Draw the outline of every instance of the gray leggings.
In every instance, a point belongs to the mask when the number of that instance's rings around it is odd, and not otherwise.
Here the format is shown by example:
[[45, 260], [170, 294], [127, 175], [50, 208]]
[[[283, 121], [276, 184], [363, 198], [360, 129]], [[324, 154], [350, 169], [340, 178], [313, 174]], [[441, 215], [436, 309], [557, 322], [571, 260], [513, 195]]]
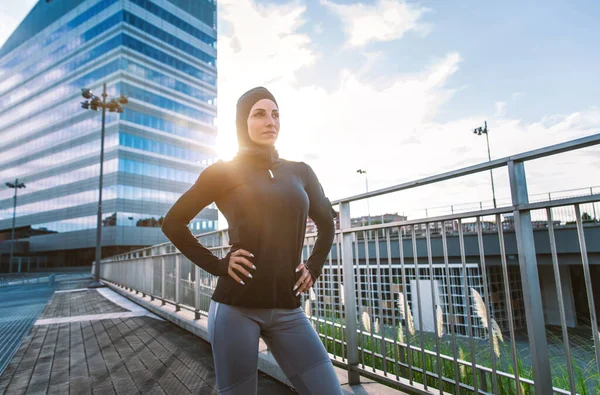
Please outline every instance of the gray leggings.
[[326, 394], [330, 395], [343, 394], [331, 361], [322, 343], [301, 307], [293, 309], [258, 309], [233, 306], [211, 300], [209, 309], [208, 324], [209, 335], [212, 346], [218, 390], [220, 395], [249, 395], [257, 393], [257, 373], [259, 336], [263, 338], [281, 368], [299, 394]]

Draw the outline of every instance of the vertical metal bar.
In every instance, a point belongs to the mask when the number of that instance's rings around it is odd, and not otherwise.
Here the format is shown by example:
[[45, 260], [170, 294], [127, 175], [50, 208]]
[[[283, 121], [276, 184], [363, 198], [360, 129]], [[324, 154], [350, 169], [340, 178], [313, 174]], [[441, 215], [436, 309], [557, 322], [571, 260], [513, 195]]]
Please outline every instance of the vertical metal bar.
[[467, 276], [466, 260], [463, 229], [461, 218], [458, 219], [459, 242], [461, 258], [462, 268], [463, 285], [466, 310], [466, 315], [468, 331], [469, 343], [471, 351], [471, 365], [472, 369], [474, 393], [478, 394], [479, 392], [477, 376], [478, 371], [476, 367], [476, 358], [473, 340], [472, 316], [471, 307], [471, 298], [469, 290], [469, 284]]
[[[412, 236], [413, 256], [415, 279], [417, 301], [418, 311], [419, 327], [420, 347], [421, 358], [422, 362], [423, 376], [423, 381], [424, 389], [428, 391], [427, 377], [428, 379], [424, 338], [423, 331], [422, 308], [420, 296], [420, 269], [418, 261], [417, 247], [416, 240], [416, 233], [413, 228]], [[411, 288], [411, 294], [414, 294], [413, 290]]]
[[[488, 335], [490, 342], [492, 377], [492, 383], [494, 390], [494, 394], [499, 394], [498, 389], [496, 365], [496, 356], [493, 344], [494, 344], [493, 337], [496, 336], [493, 330], [491, 312], [491, 297], [488, 291], [489, 290], [487, 276], [487, 269], [485, 259], [484, 242], [483, 244], [481, 221], [479, 215], [476, 220], [477, 228], [478, 244], [480, 255], [480, 260], [482, 269], [483, 285], [483, 299], [486, 306], [486, 317], [488, 325]], [[487, 381], [484, 381], [487, 387]]]
[[552, 261], [554, 271], [559, 310], [563, 340], [569, 378], [570, 390], [572, 394], [576, 394], [576, 389], [573, 372], [568, 334], [565, 315], [565, 309], [562, 290], [562, 283], [559, 269], [555, 236], [552, 212], [551, 208], [546, 208], [550, 246], [551, 247]]
[[443, 394], [443, 384], [441, 367], [440, 346], [440, 339], [441, 333], [438, 334], [439, 325], [442, 324], [443, 329], [443, 324], [438, 322], [437, 311], [438, 306], [441, 310], [441, 306], [436, 305], [435, 291], [435, 287], [433, 263], [431, 244], [431, 236], [429, 223], [426, 223], [426, 239], [429, 270], [430, 275], [431, 293], [434, 322], [434, 331], [436, 343], [437, 370], [438, 378], [438, 382], [440, 393]]
[[[340, 245], [342, 241], [342, 234], [340, 233], [337, 237], [336, 246], [337, 260], [337, 272], [338, 284], [343, 284], [343, 276], [342, 261], [341, 250]], [[340, 331], [341, 339], [341, 355], [342, 359], [346, 359], [346, 353], [344, 345], [346, 340], [345, 339], [345, 334], [347, 330], [342, 327]], [[344, 305], [341, 298], [344, 296], [344, 302], [346, 296], [341, 294], [339, 298], [339, 313], [340, 321], [345, 320]], [[344, 284], [340, 292], [344, 293], [346, 285]], [[354, 268], [351, 275], [354, 277]], [[351, 291], [354, 297], [354, 290]], [[356, 319], [356, 313], [355, 316]]]
[[375, 372], [375, 340], [373, 334], [374, 331], [373, 328], [375, 321], [374, 319], [375, 313], [374, 303], [372, 303], [373, 299], [372, 282], [370, 266], [369, 247], [369, 239], [370, 231], [363, 231], [364, 240], [365, 248], [365, 258], [367, 277], [366, 281], [367, 289], [367, 308], [369, 313], [369, 317], [370, 323], [369, 334], [371, 341], [371, 345], [372, 371]]
[[450, 329], [452, 346], [455, 378], [455, 394], [460, 394], [460, 370], [457, 358], [458, 354], [456, 344], [455, 322], [456, 318], [453, 299], [450, 275], [447, 241], [445, 222], [442, 222], [442, 227], [441, 231], [445, 273], [446, 283], [446, 290], [448, 301], [448, 315], [451, 319], [448, 323], [448, 328]]
[[177, 254], [175, 257], [175, 312], [180, 311], [180, 305], [181, 299], [180, 295], [181, 285], [180, 276], [181, 278], [180, 266], [181, 254]]
[[161, 257], [161, 273], [162, 271], [161, 278], [161, 283], [162, 281], [161, 288], [161, 294], [162, 304], [164, 307], [165, 303], [165, 294], [166, 294], [165, 290], [166, 276], [165, 257]]
[[195, 293], [195, 306], [194, 304], [195, 312], [195, 319], [200, 319], [200, 308], [201, 304], [200, 287], [200, 267], [196, 265], [194, 265], [195, 281], [194, 287]]
[[543, 310], [536, 255], [530, 211], [518, 209], [519, 205], [528, 203], [527, 185], [524, 166], [523, 162], [508, 161], [508, 166], [512, 200], [514, 209], [515, 230], [521, 275], [523, 285], [523, 293], [526, 315], [526, 320], [531, 353], [532, 368], [535, 379], [535, 393], [539, 395], [552, 394], [552, 378], [550, 368]]
[[[596, 202], [592, 202], [593, 214], [593, 219], [596, 220], [598, 219], [596, 211]], [[590, 195], [593, 195], [593, 187], [590, 187]]]
[[[312, 301], [310, 297], [310, 290], [306, 295], [309, 305], [310, 307], [311, 305], [310, 312], [309, 321], [314, 324], [315, 331], [316, 331], [319, 337], [320, 337], [320, 332], [321, 334], [319, 327], [318, 316], [316, 316], [316, 322], [313, 318], [315, 316], [313, 313], [312, 305]], [[307, 260], [310, 255], [311, 251], [310, 245], [311, 247], [311, 243], [307, 243], [306, 249], [307, 255], [306, 253], [307, 259], [306, 257]], [[313, 291], [314, 293], [314, 288]]]
[[355, 254], [355, 260], [356, 258], [355, 266], [357, 270], [356, 283], [358, 294], [358, 298], [360, 310], [360, 326], [359, 324], [360, 332], [360, 342], [361, 360], [362, 368], [365, 369], [365, 362], [364, 355], [365, 351], [364, 344], [365, 344], [364, 339], [363, 323], [362, 322], [363, 311], [362, 291], [360, 259], [358, 246], [359, 244], [358, 237], [357, 237], [354, 244]]
[[[396, 380], [399, 380], [399, 363], [398, 342], [397, 333], [396, 316], [396, 312], [394, 294], [393, 287], [390, 294], [392, 305], [392, 324], [394, 351], [394, 358], [395, 374]], [[386, 234], [386, 245], [387, 249], [389, 277], [390, 281], [390, 285], [394, 285], [393, 278], [392, 258], [391, 249], [391, 244], [390, 235], [393, 228], [389, 228], [389, 230]]]
[[597, 368], [600, 374], [600, 340], [598, 330], [598, 326], [597, 315], [595, 307], [593, 291], [589, 265], [589, 259], [588, 257], [585, 236], [579, 204], [575, 204], [575, 211], [580, 249], [583, 267], [584, 276], [586, 284], [586, 290], [590, 313], [591, 324], [594, 341], [595, 354], [596, 358]]
[[340, 205], [340, 225], [343, 243], [342, 254], [343, 273], [344, 279], [345, 305], [346, 336], [347, 342], [347, 349], [348, 383], [351, 385], [356, 385], [360, 383], [360, 376], [357, 369], [358, 365], [358, 350], [357, 333], [356, 304], [354, 292], [355, 283], [353, 266], [354, 262], [352, 258], [352, 244], [353, 234], [351, 230], [350, 202], [342, 202]]
[[[338, 359], [337, 350], [337, 342], [334, 340], [337, 339], [336, 326], [335, 327], [336, 319], [335, 315], [336, 313], [336, 303], [334, 297], [333, 276], [334, 270], [333, 259], [333, 255], [331, 252], [328, 257], [329, 268], [328, 285], [329, 289], [331, 312], [331, 332], [334, 339], [333, 344], [334, 352], [333, 350], [334, 359], [337, 360]], [[334, 241], [332, 247], [336, 249], [336, 255], [337, 253], [337, 236], [338, 235], [334, 236]], [[342, 342], [342, 350], [343, 348], [343, 340]], [[338, 291], [339, 293], [339, 286]]]
[[[406, 350], [408, 362], [408, 374], [409, 382], [413, 385], [412, 362], [412, 357], [411, 342], [412, 334], [409, 328], [409, 319], [412, 319], [412, 314], [409, 315], [409, 310], [407, 288], [407, 283], [403, 243], [403, 239], [402, 235], [399, 235], [399, 251], [401, 268], [402, 280], [402, 290], [404, 302], [404, 317], [406, 340]], [[402, 230], [404, 234], [404, 227], [402, 227]], [[414, 323], [410, 324], [414, 327]]]
[[[383, 317], [383, 306], [382, 304], [384, 300], [382, 292], [381, 271], [380, 262], [379, 239], [379, 230], [375, 230], [375, 235], [376, 257], [377, 270], [376, 274], [377, 280], [378, 301], [379, 309], [379, 325], [381, 340], [381, 344], [382, 362], [384, 374], [386, 377], [388, 373], [387, 366], [387, 348], [385, 338], [385, 323]], [[375, 369], [375, 363], [374, 366]]]
[[154, 270], [156, 257], [153, 257], [150, 262], [150, 292], [151, 298], [150, 296], [151, 301], [154, 301], [155, 296], [154, 281]]
[[[521, 395], [521, 388], [519, 370], [516, 347], [516, 343], [512, 305], [511, 296], [511, 291], [508, 271], [506, 257], [505, 245], [503, 233], [503, 228], [500, 224], [498, 227], [498, 233], [503, 274], [504, 287], [505, 291], [505, 302], [507, 307], [509, 328], [509, 332], [514, 369], [514, 373], [516, 382], [515, 385], [517, 389], [517, 394]], [[496, 222], [501, 224], [500, 214], [496, 214]]]

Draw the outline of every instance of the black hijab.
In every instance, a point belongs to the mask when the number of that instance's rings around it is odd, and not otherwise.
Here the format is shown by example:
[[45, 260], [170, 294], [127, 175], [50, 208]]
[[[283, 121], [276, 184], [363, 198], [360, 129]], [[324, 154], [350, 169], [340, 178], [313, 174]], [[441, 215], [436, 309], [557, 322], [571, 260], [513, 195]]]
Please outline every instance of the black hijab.
[[255, 162], [261, 163], [269, 167], [280, 158], [274, 146], [266, 146], [257, 144], [252, 141], [249, 135], [247, 125], [247, 120], [251, 109], [257, 101], [267, 98], [271, 100], [278, 106], [277, 102], [272, 94], [265, 87], [256, 87], [244, 93], [238, 100], [236, 108], [236, 126], [239, 149], [235, 159], [242, 160], [249, 160]]

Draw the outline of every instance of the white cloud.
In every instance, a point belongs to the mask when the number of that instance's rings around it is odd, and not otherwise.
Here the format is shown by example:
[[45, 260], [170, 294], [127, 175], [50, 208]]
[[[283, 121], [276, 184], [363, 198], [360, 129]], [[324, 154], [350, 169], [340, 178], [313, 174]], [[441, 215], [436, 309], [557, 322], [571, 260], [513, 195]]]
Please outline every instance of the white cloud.
[[[371, 191], [487, 161], [486, 139], [472, 135], [472, 129], [488, 118], [490, 147], [493, 159], [596, 133], [600, 125], [600, 108], [591, 108], [574, 114], [550, 116], [531, 124], [499, 115], [480, 114], [441, 123], [436, 120], [437, 113], [457, 90], [448, 84], [462, 62], [460, 54], [452, 52], [433, 60], [418, 73], [382, 75], [377, 81], [369, 78], [371, 68], [385, 60], [380, 52], [367, 53], [367, 64], [359, 69], [341, 68], [336, 76], [337, 86], [330, 91], [317, 84], [300, 84], [296, 77], [299, 70], [308, 66], [319, 67], [321, 60], [311, 50], [311, 38], [296, 32], [304, 21], [305, 7], [299, 2], [262, 8], [255, 6], [253, 2], [239, 0], [234, 7], [224, 6], [220, 16], [234, 27], [230, 36], [220, 36], [219, 59], [219, 107], [221, 152], [224, 157], [231, 157], [237, 149], [235, 137], [235, 101], [245, 90], [257, 85], [265, 85], [273, 92], [279, 103], [282, 116], [281, 134], [277, 146], [281, 156], [287, 159], [307, 161], [316, 171], [329, 197], [333, 199], [351, 196], [364, 192], [364, 177], [355, 173], [357, 168], [367, 168]], [[371, 200], [371, 213], [404, 212], [414, 218], [417, 208], [490, 200], [489, 172]], [[600, 172], [587, 172], [582, 170], [595, 165], [590, 156], [577, 152], [527, 164], [528, 184], [531, 191], [540, 192], [600, 184]], [[498, 197], [509, 197], [507, 171], [505, 167], [494, 172]], [[267, 34], [256, 28], [279, 18], [287, 23], [275, 23]], [[366, 204], [352, 208], [354, 215], [366, 214]], [[234, 35], [240, 41], [236, 49], [232, 47]]]
[[[238, 98], [247, 90], [260, 85], [268, 87], [279, 101], [279, 91], [296, 84], [296, 73], [302, 68], [313, 64], [316, 56], [309, 47], [310, 38], [306, 35], [295, 32], [306, 22], [303, 18], [306, 7], [299, 1], [267, 6], [257, 5], [253, 0], [218, 1], [220, 21], [218, 26], [228, 23], [232, 27], [228, 33], [219, 32], [219, 48], [218, 59], [219, 79], [218, 83], [219, 101], [219, 151], [223, 157], [232, 157], [237, 150], [237, 141], [235, 135], [235, 106]], [[289, 107], [285, 104], [280, 103], [283, 117]]]
[[500, 101], [495, 103], [495, 109], [496, 107], [495, 116], [498, 117], [502, 117], [506, 115], [506, 109], [507, 103], [505, 102]]
[[339, 17], [348, 37], [347, 45], [358, 47], [379, 41], [385, 42], [400, 39], [407, 32], [412, 30], [422, 34], [427, 34], [430, 30], [430, 26], [420, 21], [421, 18], [429, 9], [416, 5], [409, 4], [402, 0], [379, 0], [373, 5], [366, 5], [362, 3], [346, 5], [337, 4], [328, 0], [321, 0], [321, 4], [328, 8]]
[[523, 92], [513, 92], [512, 97], [513, 101], [518, 99], [524, 96], [526, 94]]

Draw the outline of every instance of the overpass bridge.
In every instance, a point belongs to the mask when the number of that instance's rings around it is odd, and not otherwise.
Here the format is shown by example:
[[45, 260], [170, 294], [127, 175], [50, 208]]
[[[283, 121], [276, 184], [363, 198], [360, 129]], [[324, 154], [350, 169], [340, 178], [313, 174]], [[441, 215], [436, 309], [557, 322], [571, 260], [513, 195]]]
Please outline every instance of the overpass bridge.
[[[598, 332], [599, 224], [584, 215], [599, 206], [600, 194], [533, 202], [529, 201], [525, 162], [599, 145], [600, 139], [597, 135], [507, 157], [336, 201], [340, 217], [340, 226], [322, 276], [312, 292], [302, 297], [305, 310], [336, 365], [345, 369], [349, 384], [357, 384], [366, 378], [400, 389], [417, 393], [508, 393], [565, 394], [600, 390], [600, 337]], [[171, 306], [175, 312], [185, 311], [196, 319], [206, 316], [216, 278], [198, 268], [169, 242], [101, 260], [101, 278], [122, 292], [138, 294], [161, 306]], [[431, 185], [502, 167], [508, 171], [512, 202], [501, 207], [359, 227], [352, 227], [350, 206], [353, 202]], [[226, 231], [198, 235], [199, 240], [219, 256], [224, 256], [230, 248]], [[584, 357], [587, 370], [582, 377], [579, 350], [582, 342], [595, 345]], [[572, 225], [554, 221], [557, 211], [566, 209], [573, 211]], [[315, 233], [306, 236], [303, 258], [307, 258], [316, 239]], [[540, 230], [539, 216], [545, 217], [545, 226]], [[504, 226], [506, 217], [512, 217], [512, 226]]]

